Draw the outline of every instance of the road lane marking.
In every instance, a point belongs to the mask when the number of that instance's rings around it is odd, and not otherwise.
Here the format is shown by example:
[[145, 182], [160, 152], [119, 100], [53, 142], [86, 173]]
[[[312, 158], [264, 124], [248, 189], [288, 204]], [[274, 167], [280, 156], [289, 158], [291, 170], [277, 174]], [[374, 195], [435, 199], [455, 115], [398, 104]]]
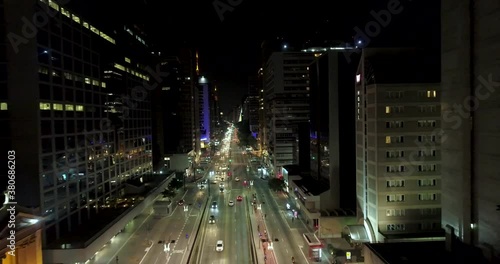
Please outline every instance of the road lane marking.
[[[146, 218], [139, 226], [129, 237], [125, 242], [116, 252], [112, 257], [110, 261], [107, 263], [110, 263], [115, 260], [115, 259], [117, 255], [121, 250], [128, 242], [131, 238], [135, 236], [136, 233], [148, 219], [152, 214], [149, 214]], [[132, 221], [134, 221], [133, 219]]]

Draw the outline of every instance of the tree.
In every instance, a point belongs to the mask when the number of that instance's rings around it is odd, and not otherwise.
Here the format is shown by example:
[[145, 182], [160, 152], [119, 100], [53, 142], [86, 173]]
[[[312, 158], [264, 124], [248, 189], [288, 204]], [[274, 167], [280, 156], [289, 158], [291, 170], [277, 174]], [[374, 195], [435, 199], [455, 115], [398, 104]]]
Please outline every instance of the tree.
[[172, 179], [168, 186], [169, 189], [173, 189], [176, 190], [182, 187], [183, 186], [183, 182], [179, 179], [177, 178], [173, 178], [175, 179]]
[[236, 124], [236, 128], [238, 129], [237, 136], [238, 134], [239, 146], [241, 147], [245, 147], [250, 146], [254, 148], [255, 148], [257, 143], [256, 139], [252, 136], [252, 132], [250, 130], [249, 120], [244, 120]]
[[271, 178], [268, 182], [269, 188], [274, 191], [282, 191], [284, 189], [285, 185], [284, 181], [277, 178]]
[[174, 190], [166, 188], [161, 194], [163, 195], [163, 197], [167, 198], [171, 198], [175, 197], [176, 193]]

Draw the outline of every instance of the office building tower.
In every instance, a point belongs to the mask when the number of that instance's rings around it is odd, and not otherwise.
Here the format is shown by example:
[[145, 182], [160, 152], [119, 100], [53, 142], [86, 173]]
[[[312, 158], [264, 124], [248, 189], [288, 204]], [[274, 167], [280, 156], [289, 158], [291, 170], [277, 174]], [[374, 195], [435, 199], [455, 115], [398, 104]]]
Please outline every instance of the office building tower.
[[279, 173], [283, 165], [299, 164], [299, 133], [298, 123], [309, 122], [309, 76], [308, 67], [314, 58], [314, 53], [288, 52], [276, 52], [271, 55], [264, 68], [263, 84], [267, 126], [268, 132], [266, 142], [268, 154], [268, 158], [272, 164], [275, 173]]
[[258, 76], [250, 76], [248, 82], [248, 89], [246, 101], [246, 106], [245, 115], [249, 122], [249, 126], [253, 136], [257, 138], [258, 134], [259, 124], [259, 92], [261, 89], [263, 83], [259, 82]]
[[358, 209], [370, 227], [367, 231], [373, 241], [385, 241], [402, 237], [433, 236], [440, 232], [441, 196], [441, 151], [440, 147], [441, 135], [434, 133], [441, 127], [440, 106], [439, 63], [426, 50], [406, 49], [374, 49], [368, 48], [363, 50], [355, 79], [356, 159], [356, 174]]
[[[6, 22], [6, 32], [26, 40], [15, 44], [2, 46], [8, 81], [0, 100], [3, 107], [2, 128], [7, 131], [2, 144], [2, 152], [11, 149], [16, 150], [17, 168], [17, 181], [31, 184], [17, 184], [17, 203], [31, 210], [33, 214], [44, 218], [42, 239], [44, 248], [84, 248], [84, 241], [91, 234], [85, 226], [98, 219], [110, 201], [120, 196], [124, 181], [151, 171], [151, 120], [149, 96], [145, 93], [134, 93], [133, 89], [151, 81], [147, 69], [149, 62], [147, 48], [128, 27], [116, 29], [116, 33], [103, 31], [99, 27], [71, 10], [52, 1], [37, 1], [5, 1], [2, 11]], [[23, 23], [21, 17], [34, 17], [34, 12], [47, 15], [47, 20], [38, 27], [36, 36], [23, 34]]]
[[186, 145], [183, 149], [192, 149], [189, 153], [192, 158], [194, 158], [199, 155], [200, 147], [200, 136], [198, 106], [198, 90], [196, 85], [197, 81], [197, 54], [195, 50], [191, 48], [183, 48], [179, 50], [179, 59], [181, 64], [183, 80], [181, 90], [181, 101], [179, 101], [180, 107], [182, 110], [183, 115], [182, 122], [182, 134]]
[[199, 119], [200, 133], [201, 149], [205, 149], [211, 138], [211, 110], [210, 112], [211, 85], [206, 77], [202, 76], [198, 80], [198, 93]]
[[498, 69], [498, 62], [500, 58], [500, 24], [491, 22], [500, 16], [500, 9], [497, 2], [483, 1], [456, 1], [444, 0], [441, 4], [441, 38], [442, 92], [440, 97], [442, 102], [442, 164], [441, 168], [442, 180], [442, 226], [447, 234], [449, 248], [460, 251], [459, 247], [455, 248], [455, 242], [460, 241], [465, 244], [481, 248], [485, 256], [492, 263], [500, 263], [500, 246], [499, 233], [500, 213], [499, 209], [500, 199], [500, 177], [497, 166], [500, 162], [498, 126], [500, 76]]
[[166, 76], [155, 90], [152, 91], [153, 119], [153, 133], [154, 137], [153, 152], [153, 159], [155, 165], [159, 164], [167, 154], [186, 154], [192, 150], [191, 145], [191, 141], [189, 137], [185, 137], [182, 128], [185, 117], [190, 121], [190, 115], [186, 116], [183, 111], [182, 96], [183, 76], [181, 72], [181, 66], [178, 57], [164, 57], [159, 59], [160, 71], [165, 73]]
[[[310, 85], [310, 141], [311, 145], [310, 160], [311, 176], [330, 188], [330, 199], [322, 199], [321, 203], [324, 208], [335, 209], [349, 209], [355, 211], [356, 205], [355, 150], [355, 138], [354, 109], [355, 103], [352, 93], [354, 89], [354, 81], [359, 55], [348, 50], [331, 50], [321, 53], [309, 67]], [[350, 57], [351, 61], [346, 60], [346, 53]]]

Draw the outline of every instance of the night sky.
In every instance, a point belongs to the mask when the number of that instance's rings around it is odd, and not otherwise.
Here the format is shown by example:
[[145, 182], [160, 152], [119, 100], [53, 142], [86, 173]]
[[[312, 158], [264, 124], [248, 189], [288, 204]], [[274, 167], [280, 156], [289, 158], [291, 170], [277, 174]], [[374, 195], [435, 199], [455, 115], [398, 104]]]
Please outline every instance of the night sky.
[[[204, 1], [186, 0], [176, 1], [154, 0], [131, 0], [127, 1], [107, 0], [104, 7], [103, 1], [73, 0], [72, 5], [85, 5], [90, 16], [101, 18], [104, 21], [125, 21], [145, 25], [150, 37], [165, 47], [177, 46], [181, 42], [187, 40], [199, 47], [201, 72], [216, 82], [220, 92], [223, 110], [227, 111], [239, 103], [247, 90], [247, 80], [249, 75], [255, 75], [262, 62], [260, 47], [262, 40], [283, 36], [285, 40], [328, 39], [351, 41], [356, 33], [353, 28], [357, 26], [363, 30], [368, 22], [374, 21], [371, 11], [387, 10], [391, 0], [339, 1], [274, 1], [254, 0], [218, 0], [219, 5], [227, 5], [231, 2], [236, 4], [231, 11], [224, 12], [222, 22], [214, 6], [215, 0]], [[369, 46], [408, 46], [421, 45], [439, 47], [439, 11], [440, 1], [431, 0], [423, 1], [400, 0], [400, 5], [403, 9], [402, 13], [393, 15], [387, 26], [382, 28], [379, 34], [370, 38]], [[112, 3], [120, 3], [119, 10]]]

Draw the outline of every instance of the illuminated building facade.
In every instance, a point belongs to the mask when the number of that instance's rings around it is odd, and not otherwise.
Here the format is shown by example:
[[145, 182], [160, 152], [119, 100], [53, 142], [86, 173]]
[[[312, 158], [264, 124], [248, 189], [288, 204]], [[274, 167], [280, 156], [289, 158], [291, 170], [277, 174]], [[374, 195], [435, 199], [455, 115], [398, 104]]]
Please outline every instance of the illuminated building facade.
[[200, 135], [200, 139], [203, 144], [202, 148], [206, 147], [206, 144], [210, 143], [211, 137], [211, 109], [210, 105], [211, 93], [211, 85], [206, 77], [202, 76], [198, 78], [198, 95], [199, 115]]
[[266, 107], [267, 135], [266, 143], [271, 162], [273, 164], [275, 172], [279, 172], [283, 165], [299, 164], [299, 123], [304, 123], [309, 121], [309, 76], [308, 67], [314, 59], [314, 53], [298, 52], [274, 52], [268, 59], [264, 68], [263, 84], [265, 105]]
[[442, 235], [440, 222], [441, 218], [441, 135], [435, 132], [441, 128], [439, 69], [430, 52], [408, 49], [376, 49], [364, 48], [355, 78], [355, 92], [356, 160], [356, 189], [359, 213], [367, 220], [369, 228], [367, 232], [373, 241], [381, 242], [393, 239], [419, 237], [432, 237]]
[[[28, 38], [26, 42], [2, 46], [7, 55], [7, 96], [0, 100], [6, 102], [4, 114], [9, 121], [3, 126], [6, 119], [2, 119], [2, 126], [8, 133], [1, 141], [1, 149], [15, 149], [17, 160], [24, 165], [17, 167], [18, 181], [32, 184], [18, 184], [18, 204], [33, 210], [36, 215], [44, 218], [42, 234], [44, 248], [62, 248], [58, 240], [78, 230], [80, 225], [97, 218], [100, 210], [105, 210], [108, 201], [121, 195], [123, 181], [151, 171], [151, 119], [149, 95], [133, 90], [134, 87], [143, 87], [151, 83], [150, 77], [147, 47], [136, 27], [121, 27], [113, 33], [104, 31], [73, 11], [50, 0], [30, 1], [5, 1], [2, 9], [6, 22], [6, 31]], [[48, 20], [37, 27], [38, 35], [31, 37], [24, 36], [20, 17], [33, 17], [35, 11], [46, 15]], [[65, 246], [80, 247], [76, 240], [74, 244], [66, 242]]]

